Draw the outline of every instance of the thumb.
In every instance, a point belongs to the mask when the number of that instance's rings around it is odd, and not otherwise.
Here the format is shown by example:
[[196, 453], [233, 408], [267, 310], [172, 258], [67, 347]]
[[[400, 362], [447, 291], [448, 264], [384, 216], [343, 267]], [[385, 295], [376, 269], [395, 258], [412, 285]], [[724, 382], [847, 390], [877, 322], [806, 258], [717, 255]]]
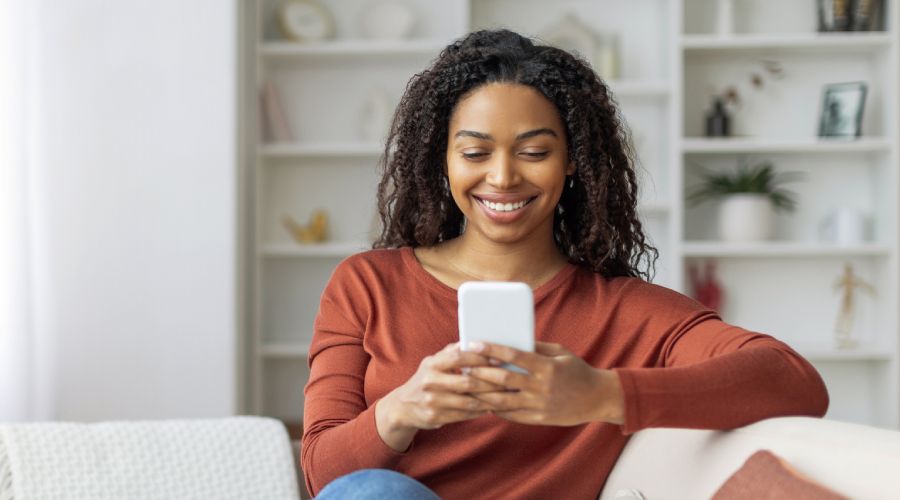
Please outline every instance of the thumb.
[[552, 343], [536, 341], [535, 346], [536, 353], [548, 356], [555, 356], [568, 355], [572, 353], [560, 344], [556, 343]]

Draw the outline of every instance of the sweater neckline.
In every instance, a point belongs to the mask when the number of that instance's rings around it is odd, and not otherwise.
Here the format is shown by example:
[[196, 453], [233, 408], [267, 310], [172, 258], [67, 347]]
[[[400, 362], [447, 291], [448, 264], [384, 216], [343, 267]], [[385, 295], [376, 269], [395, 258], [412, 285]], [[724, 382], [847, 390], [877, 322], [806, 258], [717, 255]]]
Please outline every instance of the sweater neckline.
[[[436, 292], [449, 298], [457, 300], [457, 290], [441, 281], [424, 268], [415, 255], [413, 247], [405, 246], [400, 248], [402, 259], [407, 268], [413, 274], [424, 284]], [[532, 290], [535, 303], [565, 282], [578, 269], [577, 265], [569, 262], [551, 278], [536, 288]]]

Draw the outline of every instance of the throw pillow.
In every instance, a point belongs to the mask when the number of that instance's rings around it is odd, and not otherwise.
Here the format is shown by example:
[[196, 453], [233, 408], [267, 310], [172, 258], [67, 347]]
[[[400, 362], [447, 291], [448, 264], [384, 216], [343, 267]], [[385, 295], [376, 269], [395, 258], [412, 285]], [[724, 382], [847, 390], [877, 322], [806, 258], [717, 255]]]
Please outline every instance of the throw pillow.
[[813, 499], [818, 500], [848, 500], [844, 496], [811, 480], [800, 473], [783, 460], [768, 450], [758, 450], [714, 493], [713, 500], [729, 500], [752, 499], [756, 500], [789, 498], [797, 500]]

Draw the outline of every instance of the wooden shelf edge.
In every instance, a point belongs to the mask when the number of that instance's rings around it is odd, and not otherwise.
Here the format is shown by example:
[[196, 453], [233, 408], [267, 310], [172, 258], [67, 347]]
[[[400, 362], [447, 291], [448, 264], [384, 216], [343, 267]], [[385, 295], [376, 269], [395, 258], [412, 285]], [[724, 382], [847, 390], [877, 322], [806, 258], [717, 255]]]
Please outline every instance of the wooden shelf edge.
[[812, 348], [796, 348], [797, 352], [811, 362], [890, 362], [896, 357], [889, 352], [877, 349], [870, 349], [866, 348], [853, 350], [849, 349], [845, 350]]
[[763, 138], [741, 137], [717, 138], [693, 137], [687, 137], [682, 140], [682, 153], [687, 154], [728, 154], [751, 153], [823, 153], [846, 152], [883, 152], [890, 151], [892, 144], [888, 139], [881, 137], [868, 137], [843, 139], [839, 138], [828, 139], [815, 137], [806, 139], [786, 140], [774, 140]]
[[383, 40], [354, 39], [347, 39], [308, 43], [285, 41], [265, 41], [258, 46], [259, 53], [265, 57], [289, 57], [331, 56], [410, 55], [436, 55], [441, 50], [448, 45], [449, 41], [432, 39]]
[[891, 248], [887, 245], [872, 243], [848, 246], [814, 242], [785, 242], [733, 243], [710, 241], [702, 242], [688, 242], [683, 244], [682, 253], [684, 257], [821, 257], [849, 258], [854, 257], [888, 257], [891, 253]]
[[266, 244], [257, 250], [259, 255], [276, 258], [281, 257], [338, 258], [344, 258], [357, 253], [371, 249], [371, 243], [365, 242], [336, 242], [332, 243], [309, 244], [291, 243]]
[[800, 49], [823, 50], [834, 49], [861, 50], [883, 48], [890, 47], [892, 34], [884, 31], [872, 31], [870, 32], [811, 33], [781, 34], [741, 34], [725, 36], [710, 34], [692, 34], [682, 35], [681, 45], [684, 50], [691, 51], [718, 51], [739, 50], [772, 49], [795, 50]]
[[313, 157], [379, 157], [384, 151], [382, 144], [373, 142], [321, 142], [317, 143], [273, 143], [263, 144], [258, 150], [263, 157], [272, 158]]

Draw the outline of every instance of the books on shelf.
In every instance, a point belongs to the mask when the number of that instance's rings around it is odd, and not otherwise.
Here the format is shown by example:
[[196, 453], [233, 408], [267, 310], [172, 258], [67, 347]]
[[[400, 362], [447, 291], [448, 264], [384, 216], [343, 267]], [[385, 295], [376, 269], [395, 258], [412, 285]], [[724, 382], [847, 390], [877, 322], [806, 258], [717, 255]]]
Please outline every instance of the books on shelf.
[[294, 141], [294, 136], [281, 101], [280, 95], [272, 80], [267, 80], [263, 85], [260, 95], [261, 102], [260, 111], [261, 122], [260, 126], [264, 133], [264, 140], [280, 143], [290, 142]]

